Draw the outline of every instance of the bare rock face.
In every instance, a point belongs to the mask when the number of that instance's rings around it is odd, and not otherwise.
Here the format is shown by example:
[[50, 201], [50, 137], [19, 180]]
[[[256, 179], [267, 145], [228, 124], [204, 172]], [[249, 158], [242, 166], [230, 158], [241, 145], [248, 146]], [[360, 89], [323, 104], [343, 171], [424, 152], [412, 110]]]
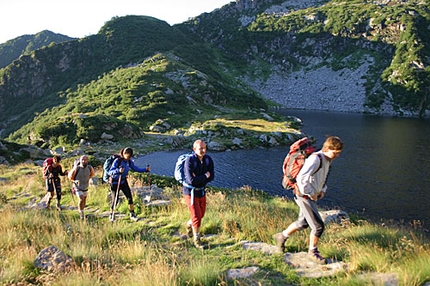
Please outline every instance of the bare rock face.
[[50, 271], [59, 272], [64, 272], [66, 271], [75, 265], [74, 261], [63, 252], [58, 249], [57, 247], [53, 246], [49, 246], [41, 251], [36, 258], [33, 264], [38, 268]]

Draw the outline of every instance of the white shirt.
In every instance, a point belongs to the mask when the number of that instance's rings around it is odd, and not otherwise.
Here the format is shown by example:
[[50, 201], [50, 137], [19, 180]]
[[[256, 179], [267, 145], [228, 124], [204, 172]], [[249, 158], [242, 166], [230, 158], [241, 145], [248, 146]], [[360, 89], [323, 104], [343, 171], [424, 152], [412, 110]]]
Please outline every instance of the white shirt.
[[[327, 188], [325, 184], [331, 162], [323, 155], [321, 150], [312, 154], [306, 159], [304, 164], [302, 168], [298, 174], [296, 179], [297, 181], [297, 185], [301, 194], [306, 195], [312, 196], [317, 195], [321, 192], [325, 192]], [[318, 169], [321, 163], [321, 167], [318, 171]], [[322, 161], [320, 164], [320, 157]]]

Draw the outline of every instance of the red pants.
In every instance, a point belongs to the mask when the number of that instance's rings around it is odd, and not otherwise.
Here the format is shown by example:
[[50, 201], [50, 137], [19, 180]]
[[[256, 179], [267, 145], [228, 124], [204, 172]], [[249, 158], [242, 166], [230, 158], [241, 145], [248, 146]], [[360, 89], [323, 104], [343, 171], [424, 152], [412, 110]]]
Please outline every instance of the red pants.
[[189, 195], [184, 195], [184, 198], [186, 202], [188, 209], [189, 209], [193, 228], [199, 228], [201, 225], [202, 218], [204, 217], [206, 209], [206, 196], [204, 196], [200, 198], [194, 197], [194, 202], [192, 206], [191, 203], [191, 196]]

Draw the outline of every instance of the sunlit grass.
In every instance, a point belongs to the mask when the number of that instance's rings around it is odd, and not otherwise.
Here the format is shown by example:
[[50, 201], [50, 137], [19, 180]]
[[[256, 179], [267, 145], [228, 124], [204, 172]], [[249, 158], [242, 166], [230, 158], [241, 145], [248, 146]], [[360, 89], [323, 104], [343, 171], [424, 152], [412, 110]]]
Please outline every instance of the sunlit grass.
[[[166, 193], [171, 197], [171, 205], [166, 207], [145, 207], [137, 196], [135, 205], [140, 205], [139, 216], [144, 220], [132, 224], [127, 217], [111, 224], [106, 217], [96, 215], [109, 209], [107, 199], [108, 185], [91, 186], [86, 213], [98, 211], [84, 222], [79, 219], [76, 209], [61, 211], [28, 209], [28, 201], [35, 198], [40, 199], [45, 193], [43, 181], [37, 171], [39, 167], [30, 165], [21, 165], [14, 168], [0, 168], [0, 177], [8, 179], [9, 191], [5, 194], [6, 200], [0, 203], [0, 284], [29, 283], [64, 285], [142, 285], [142, 280], [148, 285], [227, 285], [226, 270], [233, 268], [241, 268], [255, 265], [263, 269], [251, 279], [246, 279], [241, 282], [266, 285], [289, 284], [312, 284], [312, 279], [299, 277], [294, 270], [283, 262], [280, 255], [269, 256], [262, 253], [244, 250], [239, 242], [243, 240], [264, 242], [273, 244], [272, 235], [285, 228], [297, 218], [298, 208], [294, 203], [281, 198], [271, 197], [262, 192], [246, 187], [235, 190], [211, 188], [207, 196], [208, 207], [201, 229], [203, 239], [208, 245], [208, 250], [202, 251], [194, 248], [190, 240], [184, 240], [180, 237], [185, 233], [184, 224], [189, 218], [189, 213], [182, 197], [180, 188], [175, 186], [165, 188]], [[328, 285], [363, 285], [371, 280], [360, 275], [369, 272], [394, 273], [402, 285], [419, 285], [430, 279], [430, 247], [427, 239], [418, 235], [414, 232], [393, 227], [382, 227], [364, 220], [355, 220], [348, 224], [327, 226], [319, 247], [322, 253], [333, 259], [343, 261], [348, 264], [348, 271], [344, 274], [322, 279], [318, 282]], [[75, 266], [67, 273], [49, 273], [36, 268], [33, 263], [39, 251], [53, 244], [74, 260]], [[303, 231], [292, 236], [287, 243], [288, 252], [307, 251], [309, 231]], [[76, 206], [76, 199], [65, 193], [63, 201], [64, 206]], [[116, 211], [128, 214], [127, 204], [123, 203]], [[17, 171], [25, 173], [25, 178], [10, 179]], [[31, 195], [14, 199], [18, 192]], [[63, 186], [67, 185], [68, 181], [63, 181]]]

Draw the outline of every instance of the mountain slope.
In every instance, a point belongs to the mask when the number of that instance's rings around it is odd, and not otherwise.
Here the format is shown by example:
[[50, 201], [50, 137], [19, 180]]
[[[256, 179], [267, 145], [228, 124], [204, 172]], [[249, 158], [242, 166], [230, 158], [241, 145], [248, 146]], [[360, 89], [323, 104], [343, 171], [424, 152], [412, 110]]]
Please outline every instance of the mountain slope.
[[47, 30], [45, 30], [34, 35], [24, 35], [8, 41], [0, 45], [0, 68], [3, 68], [10, 64], [13, 60], [17, 59], [22, 55], [29, 54], [33, 51], [43, 47], [52, 44], [73, 40], [75, 39], [64, 35], [54, 33]]
[[248, 108], [258, 109], [267, 107], [265, 102], [259, 97], [251, 92], [225, 85], [212, 76], [195, 69], [176, 55], [170, 54], [157, 54], [141, 63], [128, 67], [118, 68], [85, 85], [80, 85], [77, 89], [71, 90], [62, 95], [64, 102], [39, 114], [34, 120], [11, 135], [9, 139], [13, 141], [37, 143], [46, 142], [51, 146], [73, 144], [78, 144], [81, 139], [96, 142], [100, 141], [102, 133], [107, 132], [117, 138], [138, 138], [160, 119], [173, 128], [180, 129], [189, 122], [202, 118], [211, 119], [216, 115], [227, 115], [235, 108], [236, 117], [240, 117], [240, 111], [249, 112]]
[[[299, 1], [254, 1], [256, 5], [249, 7], [231, 4], [209, 14], [204, 14], [177, 26], [180, 30], [208, 42], [213, 43], [227, 52], [236, 63], [236, 71], [256, 82], [264, 82], [273, 75], [286, 78], [295, 77], [294, 72], [300, 70], [315, 70], [325, 66], [333, 70], [339, 70], [343, 68], [358, 69], [358, 60], [370, 57], [374, 63], [364, 76], [366, 80], [365, 84], [366, 96], [365, 106], [372, 112], [378, 112], [384, 102], [390, 104], [398, 114], [426, 115], [430, 105], [430, 47], [430, 11], [428, 1], [394, 1], [374, 2], [332, 0], [334, 1], [308, 1], [308, 6]], [[321, 93], [330, 91], [330, 87], [323, 87], [324, 83], [318, 83], [322, 85]], [[244, 0], [238, 2], [249, 3]]]
[[137, 63], [157, 52], [162, 52], [172, 49], [180, 44], [185, 44], [189, 42], [177, 29], [173, 28], [163, 21], [148, 17], [127, 16], [120, 18], [114, 18], [103, 26], [98, 34], [75, 41], [71, 41], [36, 50], [27, 56], [23, 56], [12, 64], [0, 71], [0, 120], [3, 124], [4, 134], [10, 133], [33, 119], [34, 115], [43, 111], [48, 108], [65, 102], [61, 95], [68, 89], [83, 84], [87, 84], [105, 73], [118, 67]]

